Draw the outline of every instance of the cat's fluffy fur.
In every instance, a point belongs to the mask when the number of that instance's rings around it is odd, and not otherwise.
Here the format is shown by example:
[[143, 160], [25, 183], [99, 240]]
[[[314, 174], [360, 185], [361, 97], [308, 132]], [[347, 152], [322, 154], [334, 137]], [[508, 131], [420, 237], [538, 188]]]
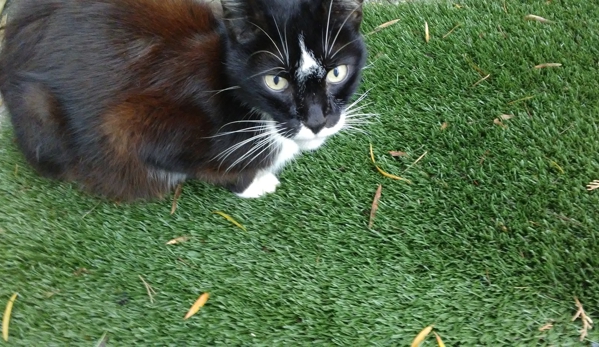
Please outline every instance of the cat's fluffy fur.
[[[315, 149], [344, 126], [344, 112], [358, 85], [366, 54], [360, 30], [363, 0], [221, 0], [223, 11], [213, 11], [210, 5], [192, 0], [20, 0], [17, 11], [6, 27], [4, 45], [0, 58], [0, 90], [10, 113], [19, 147], [36, 170], [45, 176], [78, 182], [87, 190], [118, 200], [145, 199], [162, 196], [185, 179], [196, 178], [226, 186], [242, 197], [256, 197], [274, 191], [279, 182], [274, 174], [287, 161], [303, 150]], [[286, 80], [288, 84], [283, 90], [278, 90]]]

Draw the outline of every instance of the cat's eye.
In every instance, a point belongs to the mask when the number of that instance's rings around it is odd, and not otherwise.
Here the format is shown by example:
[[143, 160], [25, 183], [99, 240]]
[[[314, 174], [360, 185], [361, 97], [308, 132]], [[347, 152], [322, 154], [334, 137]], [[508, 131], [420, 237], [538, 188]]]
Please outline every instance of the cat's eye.
[[263, 78], [265, 83], [271, 90], [277, 91], [281, 91], [287, 88], [289, 83], [288, 82], [285, 78], [279, 76], [273, 75], [267, 75]]
[[330, 83], [339, 83], [341, 82], [347, 77], [348, 69], [347, 65], [339, 65], [333, 69], [328, 72], [327, 77], [327, 81]]

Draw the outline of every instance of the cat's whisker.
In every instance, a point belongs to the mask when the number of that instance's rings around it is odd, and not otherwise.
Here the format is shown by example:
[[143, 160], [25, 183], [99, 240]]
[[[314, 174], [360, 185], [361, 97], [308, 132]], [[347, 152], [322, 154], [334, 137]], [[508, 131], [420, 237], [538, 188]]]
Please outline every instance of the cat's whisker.
[[362, 118], [371, 118], [379, 116], [379, 114], [373, 113], [352, 113], [350, 114], [346, 114], [346, 118], [348, 119], [357, 118], [355, 119]]
[[[358, 5], [357, 7], [348, 14], [342, 24], [338, 30], [336, 35], [331, 44], [328, 48], [327, 55], [328, 56], [331, 52], [341, 31], [351, 16], [359, 9], [360, 9], [361, 5]], [[337, 52], [339, 51], [338, 49]]]
[[368, 94], [369, 93], [371, 89], [369, 89], [361, 95], [353, 102], [348, 106], [345, 108], [346, 112], [350, 110], [354, 107], [360, 102], [365, 99]]
[[373, 103], [367, 103], [367, 104], [356, 107], [354, 107], [350, 109], [346, 109], [345, 112], [347, 114], [354, 114], [360, 112], [371, 105]]
[[262, 75], [268, 72], [275, 70], [285, 70], [284, 68], [280, 67], [275, 67], [268, 69], [255, 74], [250, 76], [245, 79], [247, 80], [253, 78], [257, 76]]
[[356, 132], [366, 135], [370, 134], [365, 130], [357, 127], [356, 127], [349, 125], [347, 125], [342, 128], [342, 129], [350, 132]]
[[237, 89], [239, 89], [242, 87], [238, 86], [231, 86], [233, 87], [223, 88], [225, 89], [211, 90], [203, 91], [203, 93], [221, 93], [225, 91]]
[[323, 46], [323, 52], [326, 52], [328, 47], [329, 47], [329, 35], [330, 29], [329, 31], [330, 26], [330, 22], [332, 10], [332, 8], [334, 0], [330, 0], [330, 4], [329, 6], [327, 22], [325, 36], [325, 45], [327, 46]]
[[225, 136], [237, 133], [252, 132], [258, 132], [262, 130], [264, 130], [268, 127], [266, 125], [263, 125], [259, 126], [255, 126], [242, 129], [233, 131], [224, 132], [222, 133], [218, 133], [212, 136], [205, 137], [203, 137], [207, 139]]
[[[285, 40], [284, 40], [280, 30], [277, 22], [273, 15], [271, 14], [274, 23], [281, 42], [281, 45], [285, 54], [286, 63], [287, 67], [289, 64], [289, 54], [286, 37], [286, 22], [284, 27], [285, 31]], [[282, 60], [281, 62], [283, 64], [285, 64]]]
[[[270, 145], [273, 141], [271, 137], [275, 131], [270, 130], [264, 133], [265, 135], [269, 135], [271, 136], [266, 136], [252, 146], [252, 148], [241, 156], [230, 165], [224, 172], [227, 172], [238, 164], [251, 157], [253, 157], [239, 170], [242, 171], [254, 160], [263, 153], [266, 149], [270, 147]], [[260, 152], [256, 152], [263, 147], [264, 147]], [[253, 153], [257, 153], [255, 154], [252, 156]], [[265, 148], [264, 146], [268, 144]]]
[[356, 39], [352, 40], [342, 46], [333, 53], [334, 54], [330, 56], [330, 59], [334, 58], [336, 55], [346, 47], [351, 44], [361, 39], [359, 38]]
[[253, 25], [264, 33], [269, 39], [273, 44], [279, 53], [281, 60], [285, 59], [281, 51], [278, 46], [269, 34], [263, 29], [258, 25], [252, 22], [248, 22], [252, 25]]
[[280, 64], [285, 64], [285, 62], [278, 56], [272, 52], [265, 50], [260, 50], [251, 54], [249, 58], [251, 58], [255, 55], [260, 53], [264, 53], [269, 54], [273, 56], [278, 60], [282, 63]]
[[[230, 155], [248, 143], [265, 137], [271, 135], [271, 133], [269, 132], [263, 132], [251, 137], [232, 146], [222, 152], [213, 158], [218, 160], [222, 163], [219, 166], [219, 168]], [[230, 166], [227, 170], [228, 170], [232, 167]]]
[[[233, 121], [225, 124], [220, 127], [217, 131], [218, 134], [223, 128], [224, 128], [233, 124], [244, 123], [258, 123], [265, 124], [265, 125], [269, 123], [276, 123], [276, 121], [272, 120], [255, 120], [251, 119], [249, 120], [243, 120]], [[249, 112], [246, 116], [250, 114]]]

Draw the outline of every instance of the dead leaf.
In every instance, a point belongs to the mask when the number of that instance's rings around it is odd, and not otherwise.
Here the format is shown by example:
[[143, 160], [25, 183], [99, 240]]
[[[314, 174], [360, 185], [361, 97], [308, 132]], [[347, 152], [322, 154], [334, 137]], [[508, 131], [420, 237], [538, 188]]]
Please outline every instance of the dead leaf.
[[512, 115], [507, 114], [503, 114], [498, 118], [501, 118], [503, 120], [508, 120], [514, 118], [514, 116]]
[[210, 294], [208, 292], [201, 294], [194, 304], [192, 306], [186, 315], [185, 314], [184, 320], [185, 320], [196, 314], [205, 304], [209, 298]]
[[394, 157], [402, 157], [407, 155], [407, 153], [402, 151], [389, 151], [389, 154]]
[[182, 236], [169, 240], [167, 243], [166, 241], [166, 245], [172, 245], [185, 242], [189, 240], [189, 236]]
[[508, 127], [504, 125], [499, 118], [495, 118], [493, 122], [496, 125], [500, 126], [504, 128]]
[[575, 297], [575, 302], [578, 309], [577, 313], [575, 315], [572, 319], [572, 321], [575, 321], [579, 316], [582, 321], [583, 326], [581, 330], [579, 331], [581, 335], [580, 337], [580, 341], [584, 340], [588, 334], [588, 330], [592, 329], [594, 327], [592, 326], [593, 322], [592, 319], [587, 315], [582, 305], [578, 299], [579, 298]]
[[599, 180], [595, 180], [591, 182], [587, 185], [587, 190], [590, 191], [594, 190], [599, 188]]
[[553, 23], [553, 22], [545, 18], [535, 15], [530, 14], [523, 17], [527, 20], [537, 21], [541, 23], [545, 23], [548, 24]]
[[551, 322], [547, 323], [541, 327], [540, 326], [539, 331], [545, 331], [549, 330], [553, 328], [553, 324], [554, 323]]
[[2, 322], [2, 334], [3, 338], [6, 342], [8, 341], [9, 331], [9, 324], [11, 316], [13, 305], [18, 295], [18, 293], [14, 293], [10, 298], [6, 306]]
[[447, 129], [448, 125], [448, 124], [447, 122], [443, 122], [443, 124], [441, 126], [441, 130], [443, 130]]
[[430, 325], [422, 330], [415, 338], [411, 344], [411, 347], [418, 347], [425, 339], [430, 333], [432, 331], [433, 327], [433, 325]]
[[86, 268], [82, 267], [83, 268], [79, 268], [75, 271], [72, 273], [76, 276], [81, 276], [83, 274], [89, 274], [89, 272]]
[[425, 40], [427, 44], [430, 40], [429, 27], [427, 22], [425, 20]]
[[368, 227], [368, 228], [372, 228], [376, 212], [378, 209], [379, 199], [380, 201], [382, 189], [382, 185], [379, 184], [379, 185], [374, 196], [371, 209], [369, 222]]
[[213, 213], [221, 216], [239, 228], [245, 231], [247, 231], [245, 227], [239, 223], [233, 218], [227, 214], [223, 212], [219, 211], [214, 211]]
[[395, 24], [401, 20], [399, 19], [396, 19], [389, 21], [379, 25], [373, 29], [374, 30], [366, 34], [367, 35], [369, 35], [377, 32], [383, 29]]
[[173, 215], [177, 209], [178, 199], [180, 196], [182, 192], [182, 184], [178, 184], [175, 190], [170, 214]]
[[560, 63], [545, 63], [541, 64], [534, 66], [534, 68], [538, 69], [545, 68], [556, 67], [560, 67], [563, 65]]
[[411, 184], [411, 181], [401, 177], [394, 175], [390, 174], [386, 172], [376, 165], [375, 158], [374, 159], [373, 147], [371, 143], [370, 146], [370, 154], [372, 162], [379, 173], [386, 177], [397, 180], [402, 180], [407, 182]]

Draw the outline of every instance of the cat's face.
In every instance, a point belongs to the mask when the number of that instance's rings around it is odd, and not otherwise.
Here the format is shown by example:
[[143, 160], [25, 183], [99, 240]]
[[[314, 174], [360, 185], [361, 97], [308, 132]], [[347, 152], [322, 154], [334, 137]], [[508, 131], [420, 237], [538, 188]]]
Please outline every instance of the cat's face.
[[327, 137], [339, 131], [345, 123], [345, 110], [351, 97], [357, 88], [366, 57], [365, 45], [359, 30], [362, 17], [362, 0], [222, 0], [225, 22], [231, 42], [228, 48], [226, 65], [232, 84], [240, 87], [238, 94], [244, 103], [261, 113], [271, 126], [271, 131], [296, 142], [301, 149], [314, 149], [320, 146]]

